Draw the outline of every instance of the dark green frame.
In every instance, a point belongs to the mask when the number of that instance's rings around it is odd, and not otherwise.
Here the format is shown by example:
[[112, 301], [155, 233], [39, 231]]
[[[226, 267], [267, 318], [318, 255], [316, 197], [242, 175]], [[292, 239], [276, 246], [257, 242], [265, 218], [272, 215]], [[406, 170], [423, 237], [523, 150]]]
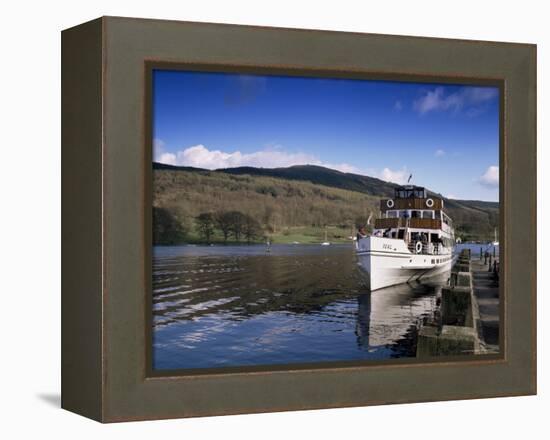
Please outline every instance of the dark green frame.
[[[105, 17], [67, 30], [62, 33], [62, 271], [62, 407], [103, 422], [411, 402], [535, 394], [536, 388], [536, 45], [421, 38]], [[501, 306], [505, 330], [501, 356], [438, 360], [432, 363], [405, 362], [317, 364], [156, 374], [150, 370], [151, 219], [151, 157], [148, 74], [152, 66], [179, 68], [430, 81], [497, 84], [501, 89], [501, 149], [500, 168], [502, 268]]]

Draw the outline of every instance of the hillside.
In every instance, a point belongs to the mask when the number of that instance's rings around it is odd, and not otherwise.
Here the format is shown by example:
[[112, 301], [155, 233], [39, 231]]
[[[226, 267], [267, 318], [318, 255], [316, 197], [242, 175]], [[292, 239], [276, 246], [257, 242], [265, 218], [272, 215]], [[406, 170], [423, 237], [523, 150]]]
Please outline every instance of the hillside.
[[[376, 178], [341, 172], [317, 166], [297, 166], [273, 169], [242, 167], [212, 171], [189, 167], [178, 167], [154, 163], [154, 204], [159, 224], [167, 222], [178, 229], [177, 237], [167, 241], [201, 241], [196, 219], [199, 215], [207, 213], [236, 212], [243, 214], [243, 219], [248, 218], [258, 222], [255, 242], [268, 238], [277, 241], [287, 241], [293, 238], [301, 242], [319, 242], [328, 224], [332, 228], [328, 230], [334, 240], [343, 239], [350, 234], [355, 224], [365, 223], [370, 213], [377, 215], [380, 198], [391, 197], [396, 185]], [[444, 199], [446, 210], [455, 222], [457, 234], [464, 239], [487, 240], [492, 237], [493, 229], [498, 226], [499, 203], [477, 201]], [[216, 230], [213, 219], [213, 236], [207, 241], [219, 241], [223, 238]], [[309, 238], [303, 234], [311, 234]]]
[[[313, 165], [299, 165], [285, 168], [265, 168], [243, 167], [220, 169], [215, 171], [233, 175], [243, 175], [258, 176], [278, 178], [295, 181], [305, 181], [330, 187], [343, 189], [367, 194], [379, 197], [387, 197], [392, 196], [396, 185], [376, 178], [350, 173], [345, 173], [335, 170]], [[207, 170], [190, 167], [180, 167], [156, 163], [153, 164], [154, 169], [189, 171], [209, 171]]]

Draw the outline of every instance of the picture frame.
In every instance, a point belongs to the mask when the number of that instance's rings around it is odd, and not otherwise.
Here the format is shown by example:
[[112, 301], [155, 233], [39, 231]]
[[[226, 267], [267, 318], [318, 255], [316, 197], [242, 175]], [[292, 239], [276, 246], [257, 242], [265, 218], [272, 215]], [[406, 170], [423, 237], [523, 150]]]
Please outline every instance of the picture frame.
[[[536, 394], [536, 50], [535, 45], [291, 29], [109, 17], [103, 17], [62, 32], [62, 407], [100, 422], [110, 422], [415, 402]], [[240, 368], [161, 374], [151, 370], [151, 176], [150, 73], [153, 66], [173, 66], [220, 71], [298, 74], [327, 77], [499, 84], [501, 92], [500, 196], [501, 282], [502, 353], [484, 359], [446, 357], [432, 362], [364, 362]]]

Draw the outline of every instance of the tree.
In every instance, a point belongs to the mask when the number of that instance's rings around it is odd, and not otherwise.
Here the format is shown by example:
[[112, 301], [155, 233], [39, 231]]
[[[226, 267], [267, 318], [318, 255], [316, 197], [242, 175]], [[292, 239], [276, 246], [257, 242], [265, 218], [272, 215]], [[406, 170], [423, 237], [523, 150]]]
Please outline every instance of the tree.
[[238, 211], [231, 211], [227, 213], [230, 220], [230, 231], [233, 235], [236, 241], [240, 241], [241, 236], [243, 233], [244, 227], [246, 220], [246, 216], [242, 212]]
[[227, 242], [229, 236], [232, 230], [232, 216], [230, 212], [218, 211], [214, 216], [215, 223], [218, 229], [221, 231], [224, 238], [224, 242]]
[[211, 237], [214, 233], [215, 219], [213, 213], [201, 213], [195, 218], [195, 222], [198, 230], [201, 236], [206, 242], [210, 242]]
[[165, 208], [153, 207], [153, 240], [154, 244], [176, 244], [185, 240], [186, 232], [182, 225], [171, 211]]
[[255, 239], [259, 238], [263, 232], [260, 223], [256, 219], [249, 215], [246, 215], [243, 227], [243, 234], [246, 239], [248, 244]]
[[273, 216], [274, 216], [275, 211], [274, 207], [270, 205], [266, 205], [264, 209], [263, 218], [263, 222], [272, 233], [273, 229], [271, 225]]

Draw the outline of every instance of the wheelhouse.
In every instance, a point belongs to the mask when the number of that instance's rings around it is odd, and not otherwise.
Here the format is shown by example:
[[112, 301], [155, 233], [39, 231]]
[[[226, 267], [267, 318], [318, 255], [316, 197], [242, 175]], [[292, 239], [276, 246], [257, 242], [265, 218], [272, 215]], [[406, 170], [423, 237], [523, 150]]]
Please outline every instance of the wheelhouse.
[[395, 199], [409, 199], [413, 198], [422, 199], [426, 199], [427, 195], [425, 188], [411, 185], [403, 186], [395, 188]]

